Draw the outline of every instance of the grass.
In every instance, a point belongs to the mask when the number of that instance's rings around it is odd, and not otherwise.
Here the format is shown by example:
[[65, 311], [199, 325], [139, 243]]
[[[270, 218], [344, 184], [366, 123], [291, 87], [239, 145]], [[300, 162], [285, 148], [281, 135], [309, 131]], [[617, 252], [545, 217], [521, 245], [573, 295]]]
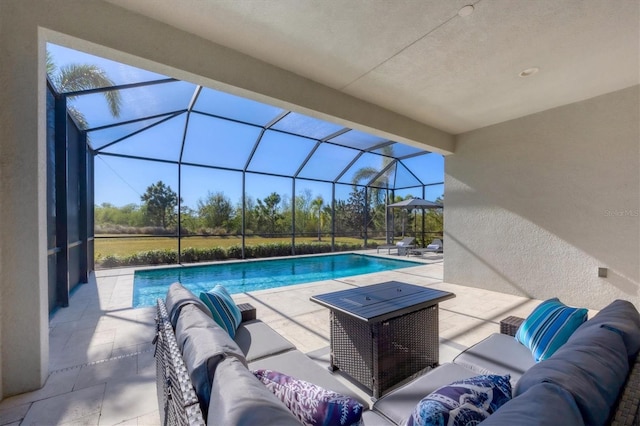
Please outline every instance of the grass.
[[[109, 255], [122, 256], [129, 256], [144, 251], [160, 249], [170, 249], [177, 250], [178, 246], [178, 242], [176, 238], [166, 237], [146, 237], [135, 236], [124, 238], [103, 238], [97, 237], [95, 240], [95, 258], [99, 259]], [[214, 236], [204, 237], [201, 236], [197, 237], [183, 237], [181, 244], [182, 250], [188, 247], [199, 248], [204, 248], [221, 247], [226, 248], [235, 245], [241, 245], [243, 240], [239, 237], [218, 237]], [[288, 243], [292, 240], [288, 237], [265, 238], [261, 237], [247, 237], [245, 241], [246, 245], [252, 245], [284, 242]], [[356, 238], [342, 237], [338, 237], [335, 242], [340, 242], [356, 244], [362, 244], [363, 240]], [[317, 237], [296, 237], [296, 242], [317, 242]], [[322, 239], [322, 243], [331, 243], [330, 236]], [[369, 239], [369, 243], [374, 242]]]

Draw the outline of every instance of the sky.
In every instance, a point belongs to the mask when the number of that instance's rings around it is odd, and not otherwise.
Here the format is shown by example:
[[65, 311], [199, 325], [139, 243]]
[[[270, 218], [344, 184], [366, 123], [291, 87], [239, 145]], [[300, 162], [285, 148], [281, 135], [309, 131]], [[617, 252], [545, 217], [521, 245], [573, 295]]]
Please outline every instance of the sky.
[[[322, 143], [310, 158], [318, 139], [342, 130], [342, 126], [292, 112], [263, 134], [263, 126], [283, 113], [282, 109], [207, 88], [202, 89], [191, 114], [182, 112], [172, 116], [172, 112], [185, 110], [193, 97], [197, 85], [181, 81], [121, 90], [121, 114], [116, 120], [109, 111], [104, 96], [100, 93], [76, 97], [68, 102], [84, 114], [90, 129], [145, 117], [158, 116], [148, 120], [88, 132], [91, 146], [101, 152], [95, 159], [95, 204], [109, 203], [116, 206], [141, 203], [140, 198], [148, 186], [160, 180], [177, 192], [180, 180], [183, 204], [193, 208], [209, 193], [222, 192], [235, 204], [240, 202], [242, 193], [242, 172], [200, 166], [213, 166], [229, 169], [242, 169], [248, 164], [247, 171], [292, 175], [300, 169], [299, 176], [311, 179], [336, 179], [358, 154], [357, 148], [366, 148], [387, 141], [379, 137], [352, 130], [330, 140], [341, 145]], [[168, 77], [49, 43], [47, 48], [59, 68], [69, 64], [95, 64], [103, 70], [116, 85], [164, 79]], [[255, 199], [261, 199], [274, 192], [291, 199], [293, 179], [246, 172], [245, 191]], [[444, 160], [441, 155], [432, 153], [403, 160], [404, 164], [425, 183], [441, 183], [444, 179]], [[348, 199], [353, 173], [364, 167], [380, 168], [385, 164], [382, 156], [365, 152], [339, 180], [345, 185], [336, 185], [336, 198]], [[327, 202], [331, 200], [332, 184], [296, 178], [295, 189], [297, 194], [306, 192], [313, 198], [320, 196]], [[403, 165], [390, 175], [398, 186], [411, 186], [420, 183]], [[176, 162], [182, 154], [183, 165], [179, 174], [177, 165], [155, 161], [140, 161], [107, 154], [127, 155]], [[443, 184], [426, 187], [424, 198], [434, 200], [443, 195]], [[420, 150], [407, 145], [395, 144], [393, 148], [396, 155], [411, 154]], [[396, 191], [396, 195], [422, 197], [422, 187]], [[303, 134], [309, 137], [295, 136], [278, 130]], [[255, 143], [262, 133], [260, 143], [252, 156]], [[156, 126], [135, 134], [141, 129], [152, 124]], [[215, 118], [210, 115], [228, 117], [232, 120]], [[306, 166], [299, 168], [308, 157]]]

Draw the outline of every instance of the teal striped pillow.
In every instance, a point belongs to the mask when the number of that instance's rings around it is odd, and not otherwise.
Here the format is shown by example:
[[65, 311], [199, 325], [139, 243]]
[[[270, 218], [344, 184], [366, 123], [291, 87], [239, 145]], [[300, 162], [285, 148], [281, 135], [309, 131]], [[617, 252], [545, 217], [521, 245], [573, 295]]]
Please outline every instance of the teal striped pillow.
[[587, 320], [588, 309], [569, 307], [560, 302], [558, 298], [553, 298], [545, 301], [536, 307], [520, 326], [515, 336], [516, 340], [529, 348], [536, 361], [540, 361], [548, 358], [567, 341], [573, 332], [583, 323]]
[[231, 338], [234, 338], [236, 329], [241, 322], [242, 316], [239, 309], [223, 285], [216, 285], [211, 291], [200, 293], [200, 298], [207, 306], [211, 312], [214, 320], [229, 334]]

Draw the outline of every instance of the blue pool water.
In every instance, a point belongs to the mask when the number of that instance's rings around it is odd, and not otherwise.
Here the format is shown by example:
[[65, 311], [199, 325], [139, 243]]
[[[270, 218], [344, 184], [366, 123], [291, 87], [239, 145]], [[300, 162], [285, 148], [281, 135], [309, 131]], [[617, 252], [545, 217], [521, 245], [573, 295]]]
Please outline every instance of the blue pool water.
[[415, 266], [421, 263], [404, 260], [389, 259], [357, 254], [340, 254], [336, 255], [310, 256], [261, 261], [222, 263], [213, 265], [170, 268], [136, 271], [134, 277], [134, 307], [154, 306], [157, 298], [164, 298], [170, 283], [179, 282], [196, 294], [210, 290], [217, 284], [222, 284], [232, 294], [332, 279]]

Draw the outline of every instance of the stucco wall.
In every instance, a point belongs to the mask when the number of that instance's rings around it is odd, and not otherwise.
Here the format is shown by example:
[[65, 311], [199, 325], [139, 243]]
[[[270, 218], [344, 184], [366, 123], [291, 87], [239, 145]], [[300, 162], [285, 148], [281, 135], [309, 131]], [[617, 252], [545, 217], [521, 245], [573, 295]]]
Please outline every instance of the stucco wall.
[[[630, 300], [640, 307], [639, 291], [640, 273], [640, 167], [639, 86], [463, 134], [458, 137], [455, 154], [445, 159], [445, 250], [444, 279], [448, 282], [538, 298], [558, 297], [566, 303], [598, 309], [617, 298]], [[598, 267], [608, 267], [608, 278], [598, 278]]]

